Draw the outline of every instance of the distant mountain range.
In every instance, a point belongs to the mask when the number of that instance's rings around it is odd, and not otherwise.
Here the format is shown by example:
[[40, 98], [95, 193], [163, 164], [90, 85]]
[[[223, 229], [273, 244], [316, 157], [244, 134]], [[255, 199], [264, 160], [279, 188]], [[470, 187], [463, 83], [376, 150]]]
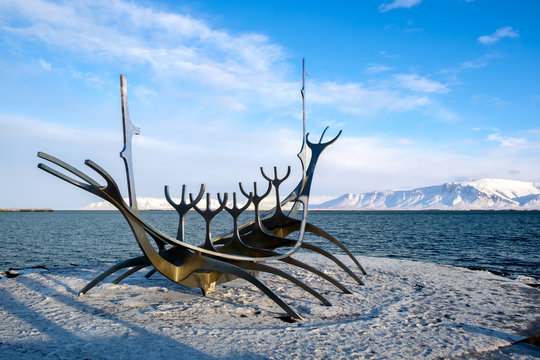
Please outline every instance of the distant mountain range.
[[394, 190], [356, 194], [347, 194], [321, 204], [310, 206], [314, 209], [345, 210], [425, 210], [429, 209], [450, 210], [502, 210], [506, 209], [527, 210], [540, 209], [540, 183], [498, 179], [482, 179], [478, 181], [446, 183], [441, 185], [405, 190]]
[[[139, 210], [174, 210], [174, 208], [169, 204], [165, 198], [137, 197], [137, 202]], [[103, 201], [101, 202], [97, 202], [91, 203], [81, 209], [82, 210], [114, 210], [115, 208], [108, 202]], [[260, 203], [261, 209], [271, 209], [275, 200], [265, 199]], [[214, 209], [219, 207], [220, 205], [217, 199], [211, 199], [211, 208]], [[206, 200], [202, 200], [198, 206], [203, 209], [206, 207]], [[171, 198], [175, 203], [179, 203], [182, 200], [179, 198]], [[239, 202], [244, 204], [245, 200], [242, 197]], [[124, 202], [128, 203], [128, 198], [124, 198]], [[232, 207], [232, 201], [227, 204]]]
[[[522, 210], [540, 210], [540, 183], [498, 179], [482, 179], [468, 182], [455, 182], [409, 190], [392, 190], [355, 194], [346, 194], [320, 204], [310, 204], [310, 209], [331, 210], [426, 210], [430, 209], [449, 210], [503, 210], [507, 209]], [[138, 205], [140, 210], [174, 210], [164, 198], [156, 198], [138, 197]], [[105, 202], [95, 202], [86, 206], [82, 210], [113, 210], [112, 206]], [[217, 200], [212, 200], [212, 208], [219, 206]], [[177, 203], [179, 199], [174, 199]]]

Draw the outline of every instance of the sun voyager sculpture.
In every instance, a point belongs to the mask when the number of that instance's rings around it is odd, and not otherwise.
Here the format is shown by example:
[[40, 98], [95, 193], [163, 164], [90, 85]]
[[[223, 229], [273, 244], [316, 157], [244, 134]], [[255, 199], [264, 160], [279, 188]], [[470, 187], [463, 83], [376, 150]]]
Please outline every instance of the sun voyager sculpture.
[[[292, 320], [301, 320], [302, 316], [286, 303], [257, 277], [259, 273], [268, 273], [282, 278], [301, 288], [319, 300], [323, 305], [330, 306], [330, 302], [312, 287], [268, 262], [283, 262], [309, 271], [331, 283], [345, 293], [351, 293], [343, 284], [323, 271], [292, 257], [300, 248], [322, 255], [336, 264], [359, 284], [363, 285], [361, 278], [334, 255], [322, 248], [304, 241], [306, 231], [321, 237], [344, 251], [364, 276], [365, 271], [353, 254], [339, 241], [322, 229], [307, 221], [309, 196], [316, 164], [323, 150], [337, 140], [341, 131], [331, 141], [323, 142], [325, 129], [318, 142], [311, 142], [306, 131], [304, 91], [305, 74], [303, 61], [302, 74], [303, 136], [301, 149], [298, 155], [302, 166], [302, 177], [292, 192], [282, 199], [279, 186], [290, 176], [290, 166], [281, 178], [276, 167], [270, 175], [261, 167], [261, 174], [267, 185], [263, 192], [259, 194], [256, 181], [252, 191], [239, 184], [239, 190], [246, 199], [244, 205], [239, 206], [236, 191], [232, 195], [232, 204], [227, 193], [218, 196], [219, 207], [211, 209], [210, 193], [205, 193], [205, 184], [201, 185], [198, 194], [186, 196], [186, 186], [182, 187], [181, 202], [174, 203], [165, 185], [165, 198], [179, 214], [178, 235], [174, 238], [157, 229], [141, 218], [137, 205], [132, 160], [132, 136], [141, 133], [131, 122], [128, 110], [126, 75], [120, 75], [124, 145], [120, 155], [125, 165], [129, 203], [125, 202], [115, 180], [99, 165], [88, 159], [83, 163], [103, 178], [104, 184], [50, 154], [39, 152], [37, 157], [56, 165], [56, 169], [42, 163], [37, 164], [39, 168], [110, 203], [120, 211], [130, 227], [143, 255], [119, 262], [102, 273], [80, 290], [79, 295], [84, 294], [113, 273], [128, 269], [112, 282], [116, 283], [143, 268], [152, 267], [147, 277], [157, 271], [170, 280], [182, 285], [201, 289], [204, 295], [216, 291], [216, 285], [238, 278], [244, 279], [258, 288], [287, 313], [286, 317]], [[206, 230], [197, 247], [186, 241], [184, 233], [185, 216], [189, 210], [195, 211], [205, 220]], [[211, 233], [211, 224], [214, 217], [222, 211], [228, 212], [233, 220], [232, 231], [214, 238]], [[258, 205], [273, 191], [275, 198], [275, 205], [272, 210], [262, 212]], [[255, 217], [250, 222], [240, 225], [238, 218], [252, 203]]]

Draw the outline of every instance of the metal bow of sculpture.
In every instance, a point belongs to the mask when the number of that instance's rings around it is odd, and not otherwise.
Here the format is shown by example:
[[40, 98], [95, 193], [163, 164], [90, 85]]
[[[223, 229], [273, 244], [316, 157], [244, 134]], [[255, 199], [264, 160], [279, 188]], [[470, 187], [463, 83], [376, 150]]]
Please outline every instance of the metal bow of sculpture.
[[[323, 139], [328, 127], [325, 128], [318, 143], [314, 143], [309, 140], [309, 133], [306, 133], [305, 104], [305, 60], [302, 64], [302, 84], [301, 93], [302, 97], [303, 131], [303, 139], [301, 149], [297, 156], [301, 160], [302, 170], [302, 178], [292, 192], [281, 203], [277, 201], [276, 207], [260, 216], [257, 207], [255, 220], [243, 226], [240, 232], [249, 239], [244, 241], [255, 243], [260, 247], [270, 249], [275, 249], [279, 247], [289, 247], [295, 245], [290, 241], [284, 240], [280, 241], [270, 237], [265, 237], [264, 233], [277, 235], [283, 238], [293, 232], [300, 230], [301, 224], [296, 217], [300, 208], [304, 206], [304, 201], [309, 198], [315, 168], [322, 151], [335, 142], [341, 134], [341, 130], [332, 140], [323, 143]], [[365, 271], [356, 258], [342, 243], [322, 229], [308, 222], [305, 227], [305, 231], [319, 236], [334, 244], [347, 254], [365, 276]], [[348, 267], [333, 255], [317, 246], [303, 242], [299, 245], [305, 249], [319, 253], [334, 262], [346, 272], [358, 283], [362, 285], [363, 281]], [[281, 208], [288, 203], [294, 204], [286, 216]], [[223, 241], [217, 237], [216, 242]], [[266, 180], [272, 181], [263, 174]]]

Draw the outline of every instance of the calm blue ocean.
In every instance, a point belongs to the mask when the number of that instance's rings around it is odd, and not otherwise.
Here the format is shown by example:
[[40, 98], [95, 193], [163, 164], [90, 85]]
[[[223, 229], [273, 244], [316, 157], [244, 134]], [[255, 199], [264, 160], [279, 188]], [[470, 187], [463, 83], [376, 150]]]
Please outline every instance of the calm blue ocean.
[[[525, 275], [540, 279], [540, 211], [530, 211], [343, 211], [336, 212], [312, 211], [309, 215], [310, 222], [324, 229], [344, 243], [355, 254], [369, 256], [407, 259], [473, 268], [480, 268], [504, 274]], [[76, 263], [113, 262], [141, 254], [126, 222], [118, 211], [57, 211], [49, 213], [0, 213], [0, 270], [40, 265], [50, 266]], [[178, 218], [175, 211], [143, 211], [141, 215], [156, 227], [172, 236], [176, 235]], [[204, 224], [198, 214], [192, 212], [187, 215], [186, 234], [193, 244], [201, 243], [204, 235]], [[213, 224], [213, 233], [217, 235], [230, 229], [232, 225], [230, 215], [223, 213], [218, 216]], [[333, 253], [340, 253], [339, 249], [312, 236], [308, 236], [306, 241], [322, 244]], [[248, 212], [244, 214], [244, 221], [250, 220], [254, 214]]]

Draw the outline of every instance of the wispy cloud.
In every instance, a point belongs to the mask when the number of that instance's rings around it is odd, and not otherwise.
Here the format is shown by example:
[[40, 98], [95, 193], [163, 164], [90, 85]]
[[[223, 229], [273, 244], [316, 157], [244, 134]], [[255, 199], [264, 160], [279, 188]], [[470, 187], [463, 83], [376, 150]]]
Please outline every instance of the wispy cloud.
[[379, 54], [380, 55], [386, 58], [395, 59], [393, 58], [398, 58], [399, 56], [397, 55], [388, 53], [386, 50], [382, 50], [378, 52]]
[[[509, 151], [500, 147], [478, 153], [467, 151], [460, 154], [438, 144], [414, 143], [403, 142], [389, 137], [372, 136], [370, 137], [346, 137], [340, 140], [327, 152], [319, 170], [318, 182], [321, 187], [331, 188], [330, 184], [339, 189], [348, 189], [352, 192], [358, 192], [401, 188], [409, 188], [441, 184], [457, 177], [478, 178], [482, 177], [507, 178], [511, 169], [519, 171], [519, 179], [536, 179], [535, 166], [538, 156], [538, 151], [532, 152], [528, 149], [517, 147]], [[456, 144], [455, 147], [466, 148], [467, 144]], [[361, 183], [356, 179], [362, 179]]]
[[420, 76], [416, 74], [397, 74], [393, 76], [397, 82], [398, 86], [407, 89], [417, 92], [432, 93], [445, 93], [449, 91], [447, 86], [439, 82]]
[[393, 2], [389, 3], [384, 3], [379, 6], [379, 11], [384, 13], [385, 12], [395, 9], [400, 8], [410, 8], [417, 5], [421, 3], [422, 0], [394, 0]]
[[385, 26], [385, 30], [395, 30], [407, 33], [412, 32], [420, 32], [424, 30], [423, 28], [414, 26], [414, 22], [408, 20], [405, 27], [399, 25], [389, 24]]
[[[183, 84], [191, 91], [195, 88], [205, 94], [204, 98], [216, 106], [233, 113], [256, 107], [288, 108], [298, 100], [298, 83], [290, 81], [285, 50], [265, 36], [257, 33], [247, 33], [237, 34], [214, 28], [210, 24], [187, 15], [168, 12], [120, 0], [54, 3], [43, 0], [21, 0], [16, 2], [0, 3], [0, 11], [6, 16], [0, 17], [0, 31], [25, 41], [41, 42], [73, 57], [75, 62], [91, 59], [93, 63], [131, 68], [149, 69], [162, 81], [169, 79], [181, 79]], [[424, 110], [430, 99], [424, 94], [448, 92], [445, 85], [418, 75], [397, 75], [393, 80], [394, 84], [368, 87], [358, 83], [318, 83], [314, 80], [309, 86], [310, 102], [350, 114], [375, 114], [381, 112], [398, 112]], [[158, 91], [147, 86], [134, 88], [134, 95], [144, 102]], [[71, 68], [71, 75], [99, 85], [100, 78]], [[370, 64], [365, 71], [375, 74], [392, 70], [388, 65]], [[395, 1], [387, 7], [411, 7], [420, 1]], [[53, 70], [62, 71], [62, 66], [51, 66]], [[390, 56], [385, 52], [380, 52], [384, 56]]]
[[410, 94], [403, 94], [396, 90], [389, 88], [370, 88], [354, 83], [347, 83], [341, 84], [333, 82], [325, 82], [320, 84], [310, 84], [310, 101], [323, 105], [334, 104], [342, 111], [355, 115], [364, 115], [375, 114], [383, 112], [396, 112], [409, 111], [421, 109], [430, 103], [429, 97]]
[[487, 136], [486, 140], [491, 141], [498, 142], [502, 147], [506, 147], [510, 148], [519, 147], [523, 146], [527, 144], [527, 140], [524, 138], [508, 137], [504, 137], [499, 134], [499, 133], [495, 133]]
[[501, 98], [497, 96], [487, 95], [482, 94], [478, 94], [473, 96], [471, 98], [473, 102], [485, 102], [498, 106], [504, 106], [510, 104], [510, 102]]
[[43, 59], [39, 59], [38, 62], [42, 70], [46, 71], [50, 71], [52, 69], [52, 65], [44, 60]]
[[477, 58], [473, 60], [470, 60], [462, 62], [459, 67], [460, 70], [481, 68], [487, 66], [488, 62], [486, 58], [482, 57], [483, 58]]
[[158, 95], [158, 93], [157, 92], [146, 87], [141, 85], [140, 85], [133, 87], [133, 92], [135, 96], [135, 98], [142, 102], [146, 104], [150, 103], [150, 99]]
[[519, 33], [511, 27], [510, 26], [506, 26], [498, 29], [493, 33], [489, 35], [484, 35], [479, 37], [478, 40], [480, 43], [489, 45], [497, 42], [504, 38], [515, 38], [519, 37]]
[[411, 145], [416, 143], [416, 141], [411, 139], [405, 138], [398, 138], [397, 140], [396, 138], [396, 143], [400, 145]]
[[452, 122], [458, 119], [460, 116], [453, 111], [440, 104], [436, 101], [431, 101], [430, 105], [424, 110], [424, 113], [429, 116], [437, 118], [445, 121], [446, 122]]
[[447, 75], [446, 79], [448, 83], [453, 84], [460, 84], [461, 82], [458, 77], [458, 74], [467, 71], [484, 68], [489, 65], [491, 59], [500, 57], [500, 55], [492, 53], [490, 53], [468, 60], [462, 62], [455, 67], [445, 68], [439, 71], [439, 73]]
[[244, 88], [255, 79], [264, 82], [275, 69], [276, 62], [283, 59], [283, 50], [280, 46], [270, 42], [267, 37], [259, 34], [245, 34], [233, 35], [224, 31], [214, 29], [204, 22], [185, 15], [169, 13], [118, 0], [56, 4], [38, 0], [23, 0], [0, 4], [0, 10], [9, 16], [3, 17], [2, 30], [23, 38], [40, 41], [46, 44], [89, 56], [99, 62], [139, 64], [151, 66], [156, 72], [194, 78], [205, 83], [234, 88]]
[[382, 64], [370, 64], [365, 68], [366, 73], [370, 74], [374, 74], [388, 71], [392, 70], [392, 67]]
[[12, 140], [16, 139], [22, 142], [30, 141], [35, 144], [48, 143], [58, 143], [72, 146], [75, 145], [79, 146], [86, 145], [89, 147], [95, 146], [95, 139], [100, 139], [101, 142], [106, 143], [116, 141], [115, 134], [108, 129], [80, 128], [49, 122], [45, 122], [34, 119], [24, 117], [5, 114], [0, 114], [0, 126], [3, 130], [1, 135], [4, 141]]

